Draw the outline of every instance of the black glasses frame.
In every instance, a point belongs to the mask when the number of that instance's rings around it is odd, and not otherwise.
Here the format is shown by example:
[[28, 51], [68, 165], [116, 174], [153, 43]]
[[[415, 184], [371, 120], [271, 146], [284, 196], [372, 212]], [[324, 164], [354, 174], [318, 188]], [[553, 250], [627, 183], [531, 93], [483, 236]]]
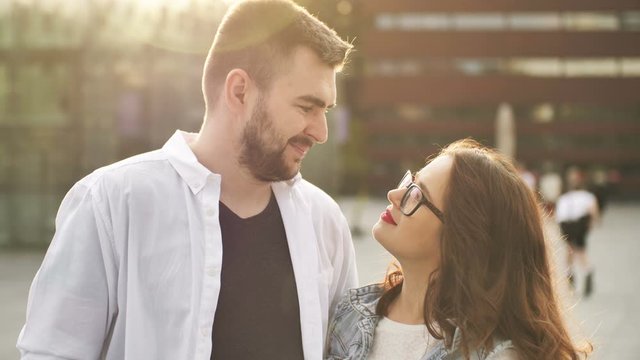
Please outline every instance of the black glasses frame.
[[[444, 224], [444, 213], [440, 210], [430, 201], [426, 197], [419, 186], [413, 182], [413, 175], [409, 169], [403, 177], [398, 186], [399, 189], [408, 177], [412, 180], [406, 187], [406, 190], [401, 200], [400, 205], [400, 210], [403, 215], [407, 216], [411, 216], [416, 212], [420, 205], [425, 205], [429, 210], [433, 212], [436, 217]], [[413, 187], [419, 190], [422, 198], [420, 200], [412, 210], [407, 213], [403, 210], [404, 207], [409, 198], [410, 191]]]

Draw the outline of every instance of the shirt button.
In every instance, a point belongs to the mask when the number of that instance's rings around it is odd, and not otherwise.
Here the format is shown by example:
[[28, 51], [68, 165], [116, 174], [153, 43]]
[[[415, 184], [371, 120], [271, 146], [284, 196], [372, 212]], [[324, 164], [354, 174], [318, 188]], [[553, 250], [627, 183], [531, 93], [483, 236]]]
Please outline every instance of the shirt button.
[[210, 217], [213, 217], [215, 214], [215, 210], [212, 208], [208, 208], [206, 212], [206, 215]]
[[209, 328], [208, 327], [205, 327], [201, 328], [201, 335], [204, 336], [208, 336], [209, 330]]
[[208, 276], [213, 277], [217, 275], [218, 271], [217, 272], [217, 267], [211, 266], [207, 268], [206, 272]]

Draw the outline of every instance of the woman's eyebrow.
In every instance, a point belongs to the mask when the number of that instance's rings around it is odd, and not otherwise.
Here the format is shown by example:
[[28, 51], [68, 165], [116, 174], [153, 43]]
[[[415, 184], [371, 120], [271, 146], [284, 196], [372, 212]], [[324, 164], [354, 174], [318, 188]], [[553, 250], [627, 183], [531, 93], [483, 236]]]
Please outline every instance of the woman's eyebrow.
[[433, 199], [433, 198], [428, 189], [425, 185], [420, 182], [417, 181], [417, 173], [415, 173], [413, 177], [414, 177], [413, 181], [425, 194], [429, 199]]

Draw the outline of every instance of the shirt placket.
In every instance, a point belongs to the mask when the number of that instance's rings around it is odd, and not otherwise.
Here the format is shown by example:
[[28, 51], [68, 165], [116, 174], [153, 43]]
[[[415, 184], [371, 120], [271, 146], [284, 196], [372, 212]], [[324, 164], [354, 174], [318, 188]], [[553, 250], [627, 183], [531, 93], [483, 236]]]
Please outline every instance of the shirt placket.
[[215, 313], [219, 295], [220, 289], [222, 258], [222, 243], [220, 226], [219, 221], [219, 199], [220, 177], [211, 174], [207, 176], [206, 183], [202, 191], [201, 213], [203, 217], [204, 230], [204, 262], [203, 267], [201, 307], [199, 321], [197, 348], [197, 358], [202, 360], [210, 359], [211, 349], [211, 335]]

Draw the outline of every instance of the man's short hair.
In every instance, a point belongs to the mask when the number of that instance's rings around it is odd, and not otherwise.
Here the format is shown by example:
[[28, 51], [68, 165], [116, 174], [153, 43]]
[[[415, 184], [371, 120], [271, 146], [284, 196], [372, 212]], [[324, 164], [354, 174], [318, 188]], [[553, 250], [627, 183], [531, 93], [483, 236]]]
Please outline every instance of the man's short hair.
[[304, 8], [288, 0], [246, 0], [236, 4], [227, 11], [219, 27], [205, 63], [203, 78], [203, 90], [207, 104], [216, 99], [230, 71], [237, 68], [245, 70], [262, 91], [268, 91], [270, 84], [277, 73], [286, 67], [288, 58], [296, 47], [305, 46], [314, 51], [322, 62], [340, 71], [353, 45], [340, 38], [335, 31], [313, 16]]

